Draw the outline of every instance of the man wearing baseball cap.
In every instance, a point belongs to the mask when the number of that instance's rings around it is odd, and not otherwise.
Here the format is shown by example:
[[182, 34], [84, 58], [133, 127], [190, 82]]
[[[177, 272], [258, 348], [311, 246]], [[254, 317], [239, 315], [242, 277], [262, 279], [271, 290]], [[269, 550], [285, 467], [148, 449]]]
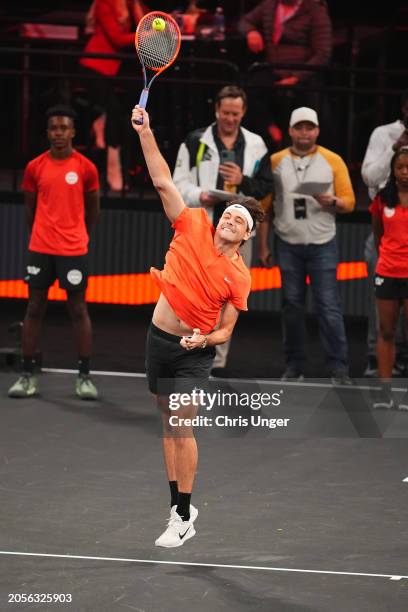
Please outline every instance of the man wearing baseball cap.
[[348, 170], [343, 160], [335, 153], [317, 144], [319, 133], [319, 121], [315, 109], [301, 106], [292, 112], [289, 122], [289, 134], [292, 145], [270, 156], [275, 192], [264, 201], [264, 206], [269, 212], [269, 221], [261, 224], [259, 234], [260, 259], [264, 265], [272, 265], [272, 258], [268, 243], [269, 230], [273, 223], [275, 238], [275, 252], [282, 279], [284, 351], [287, 366], [281, 380], [302, 380], [304, 375], [305, 355], [305, 332], [304, 313], [306, 293], [306, 278], [310, 278], [310, 284], [318, 317], [320, 335], [326, 356], [326, 362], [333, 384], [350, 384], [348, 369], [347, 343], [337, 284], [336, 212], [340, 214], [351, 212], [356, 204]]
[[300, 107], [293, 111], [290, 117], [290, 124], [289, 122], [290, 127], [296, 126], [298, 124], [302, 122], [308, 122], [312, 124], [316, 127], [320, 126], [319, 125], [318, 117], [316, 111], [310, 108], [306, 107]]

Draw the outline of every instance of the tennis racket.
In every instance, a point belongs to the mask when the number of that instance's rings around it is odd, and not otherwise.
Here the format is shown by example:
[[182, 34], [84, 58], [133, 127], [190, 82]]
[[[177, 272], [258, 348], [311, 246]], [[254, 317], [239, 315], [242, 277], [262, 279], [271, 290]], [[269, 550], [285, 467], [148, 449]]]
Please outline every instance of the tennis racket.
[[[155, 78], [172, 64], [175, 60], [179, 52], [181, 40], [181, 34], [177, 22], [169, 15], [163, 12], [155, 11], [147, 14], [141, 19], [137, 27], [135, 38], [135, 45], [138, 56], [142, 66], [144, 81], [144, 85], [138, 105], [142, 108], [146, 108], [150, 88]], [[142, 123], [141, 119], [138, 123]]]

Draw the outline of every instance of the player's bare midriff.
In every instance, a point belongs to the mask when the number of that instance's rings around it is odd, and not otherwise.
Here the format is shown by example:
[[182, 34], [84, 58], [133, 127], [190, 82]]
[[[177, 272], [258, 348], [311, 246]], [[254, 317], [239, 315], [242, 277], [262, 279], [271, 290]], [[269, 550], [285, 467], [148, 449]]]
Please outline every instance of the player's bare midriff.
[[192, 328], [183, 321], [177, 317], [171, 306], [163, 294], [161, 294], [155, 308], [152, 319], [153, 324], [164, 331], [171, 334], [181, 336], [191, 335], [193, 332]]

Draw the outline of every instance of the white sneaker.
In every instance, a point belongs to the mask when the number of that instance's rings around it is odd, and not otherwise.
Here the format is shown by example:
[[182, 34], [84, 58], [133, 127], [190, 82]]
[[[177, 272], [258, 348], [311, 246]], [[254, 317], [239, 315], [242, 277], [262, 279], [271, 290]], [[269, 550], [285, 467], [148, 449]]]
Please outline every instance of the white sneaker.
[[372, 406], [374, 409], [389, 410], [394, 408], [394, 401], [392, 395], [391, 388], [388, 386], [383, 386], [379, 389], [373, 390], [373, 399]]
[[155, 540], [155, 545], [168, 548], [182, 546], [184, 542], [193, 537], [196, 533], [193, 524], [198, 515], [198, 510], [192, 505], [190, 505], [190, 521], [183, 521], [176, 511], [177, 506], [175, 504], [171, 509], [171, 510], [167, 528], [159, 538]]

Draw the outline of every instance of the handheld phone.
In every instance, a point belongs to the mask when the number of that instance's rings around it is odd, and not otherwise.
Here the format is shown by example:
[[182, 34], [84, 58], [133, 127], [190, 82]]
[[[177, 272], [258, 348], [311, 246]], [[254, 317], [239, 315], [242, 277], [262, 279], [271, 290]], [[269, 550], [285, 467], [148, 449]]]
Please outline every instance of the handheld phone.
[[221, 163], [230, 162], [236, 163], [235, 162], [235, 154], [234, 150], [232, 150], [222, 149], [220, 159], [221, 159]]

